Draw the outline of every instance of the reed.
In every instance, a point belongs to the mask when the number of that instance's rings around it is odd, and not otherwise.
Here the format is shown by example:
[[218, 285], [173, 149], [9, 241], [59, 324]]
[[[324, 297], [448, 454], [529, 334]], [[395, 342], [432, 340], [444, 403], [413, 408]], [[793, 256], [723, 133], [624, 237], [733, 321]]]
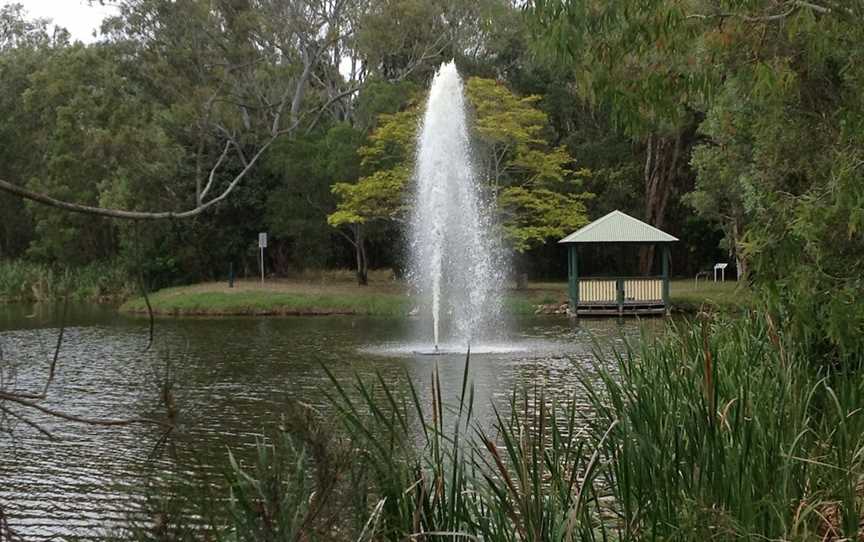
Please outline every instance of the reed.
[[[616, 355], [614, 370], [601, 369], [602, 387], [585, 386], [597, 416], [590, 421], [593, 447], [598, 448], [608, 466], [603, 471], [604, 485], [612, 489], [621, 527], [619, 537], [623, 540], [661, 539], [766, 540], [857, 539], [862, 513], [862, 483], [864, 479], [864, 384], [860, 370], [819, 370], [805, 352], [785, 340], [764, 317], [755, 314], [735, 320], [705, 319], [677, 326], [671, 336]], [[600, 439], [610, 421], [618, 422], [610, 436]]]
[[19, 260], [0, 261], [0, 302], [47, 302], [68, 298], [74, 301], [103, 302], [120, 300], [127, 297], [136, 290], [123, 266], [113, 262], [101, 262], [74, 268], [63, 268]]
[[[598, 358], [596, 369], [584, 375], [580, 392], [564, 404], [548, 401], [542, 389], [516, 391], [507, 414], [499, 413], [489, 434], [472, 420], [473, 398], [467, 358], [460, 402], [449, 409], [442, 405], [438, 373], [432, 373], [432, 410], [424, 411], [413, 386], [401, 397], [382, 378], [374, 385], [356, 380], [352, 394], [331, 375], [335, 392], [331, 396], [353, 444], [368, 464], [370, 502], [384, 502], [376, 520], [378, 537], [395, 540], [437, 533], [487, 540], [691, 540], [701, 538], [716, 540], [854, 540], [860, 534], [864, 500], [864, 384], [859, 367], [828, 370], [787, 339], [763, 316], [753, 313], [737, 319], [707, 317], [674, 325], [666, 337], [647, 338], [606, 360]], [[589, 398], [590, 411], [579, 410], [580, 396]]]
[[706, 318], [674, 325], [670, 333], [598, 359], [570, 400], [550, 400], [541, 386], [515, 390], [506, 411], [496, 410], [493, 424], [483, 426], [474, 417], [474, 392], [467, 355], [458, 403], [445, 405], [437, 369], [423, 393], [406, 377], [407, 386], [398, 386], [385, 379], [341, 381], [325, 367], [332, 384], [324, 391], [337, 414], [331, 425], [306, 408], [281, 421], [282, 432], [258, 445], [258, 454], [246, 468], [232, 457], [226, 477], [229, 497], [222, 513], [210, 512], [209, 538], [220, 540], [475, 540], [512, 542], [639, 540], [859, 540], [864, 498], [864, 385], [860, 367], [827, 370], [788, 340], [767, 319], [754, 313], [735, 320]]
[[382, 503], [375, 518], [375, 540], [424, 540], [432, 538], [482, 540], [594, 540], [604, 529], [600, 520], [602, 507], [595, 481], [602, 468], [600, 458], [585, 447], [587, 440], [580, 437], [580, 416], [576, 399], [563, 405], [547, 400], [542, 389], [514, 392], [508, 415], [498, 411], [492, 431], [486, 431], [474, 419], [474, 390], [469, 378], [470, 355], [466, 357], [460, 399], [456, 405], [444, 406], [437, 370], [433, 371], [430, 385], [431, 407], [424, 410], [417, 389], [409, 382], [407, 393], [400, 394], [380, 376], [374, 386], [356, 379], [351, 393], [330, 373], [335, 392], [330, 395], [352, 443], [361, 455], [358, 459], [368, 465], [369, 483], [364, 487], [373, 502]]

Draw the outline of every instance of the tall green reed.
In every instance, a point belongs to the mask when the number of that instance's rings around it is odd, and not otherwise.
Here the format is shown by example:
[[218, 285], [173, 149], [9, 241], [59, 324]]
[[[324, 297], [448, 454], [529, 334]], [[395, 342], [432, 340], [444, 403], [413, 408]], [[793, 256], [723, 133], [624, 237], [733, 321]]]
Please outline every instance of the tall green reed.
[[431, 377], [431, 408], [424, 410], [416, 388], [408, 378], [408, 392], [401, 396], [380, 376], [374, 388], [357, 378], [353, 395], [329, 372], [335, 391], [330, 399], [337, 407], [352, 442], [369, 466], [370, 479], [366, 490], [381, 506], [375, 521], [377, 538], [391, 540], [430, 538], [539, 541], [544, 540], [595, 540], [604, 527], [598, 521], [599, 494], [593, 483], [600, 468], [599, 456], [587, 453], [579, 433], [578, 401], [562, 405], [547, 400], [542, 390], [515, 392], [507, 414], [495, 409], [495, 421], [489, 430], [472, 418], [474, 410], [473, 386], [470, 382], [470, 353], [466, 358], [459, 402], [451, 408], [445, 408], [437, 368]]
[[[864, 383], [861, 373], [835, 373], [819, 368], [792, 344], [787, 343], [763, 317], [754, 314], [738, 319], [703, 320], [677, 325], [668, 337], [616, 355], [617, 371], [601, 370], [602, 387], [584, 386], [598, 415], [591, 423], [593, 445], [599, 447], [608, 467], [603, 472], [606, 486], [612, 489], [624, 529], [620, 536], [626, 540], [659, 539], [688, 540], [703, 537], [719, 540], [763, 539], [806, 540], [821, 537], [838, 540], [857, 536], [862, 510], [861, 491], [864, 469]], [[608, 439], [599, 440], [611, 420], [619, 422]]]
[[135, 285], [122, 265], [115, 262], [101, 262], [81, 267], [71, 268], [62, 268], [20, 260], [0, 261], [0, 302], [42, 302], [59, 300], [67, 297], [75, 301], [88, 301], [95, 302], [122, 299], [136, 291]]

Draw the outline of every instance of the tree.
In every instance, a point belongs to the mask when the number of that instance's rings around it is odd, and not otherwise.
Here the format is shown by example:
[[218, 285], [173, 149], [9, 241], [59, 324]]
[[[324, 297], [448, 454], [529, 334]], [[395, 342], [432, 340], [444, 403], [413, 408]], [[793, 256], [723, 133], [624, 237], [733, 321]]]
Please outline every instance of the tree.
[[[177, 175], [176, 165], [184, 158], [184, 151], [166, 132], [160, 120], [167, 112], [141, 95], [125, 80], [115, 48], [109, 46], [87, 47], [79, 43], [55, 52], [30, 74], [28, 88], [24, 93], [22, 109], [34, 122], [34, 145], [25, 156], [41, 158], [22, 180], [30, 191], [53, 194], [68, 200], [95, 205], [132, 208], [147, 205], [155, 206], [168, 204], [168, 193], [153, 190], [153, 179], [174, 179]], [[117, 230], [108, 222], [84, 216], [72, 217], [35, 204], [30, 209], [35, 221], [35, 237], [28, 248], [32, 256], [52, 262], [60, 261], [73, 265], [108, 258], [116, 252]]]
[[[29, 21], [24, 18], [23, 7], [19, 4], [10, 4], [0, 7], [0, 97], [0, 115], [4, 120], [0, 125], [0, 161], [9, 176], [18, 179], [26, 179], [38, 161], [30, 151], [37, 142], [34, 131], [30, 129], [34, 122], [24, 113], [23, 95], [29, 86], [29, 76], [59, 47], [65, 46], [65, 36], [61, 34], [53, 38], [48, 34], [46, 21]], [[0, 193], [0, 246], [0, 259], [20, 256], [25, 251], [32, 235], [32, 219], [26, 206], [21, 199]]]
[[[245, 2], [212, 4], [203, 0], [177, 3], [158, 0], [127, 0], [120, 4], [121, 16], [107, 23], [111, 40], [125, 48], [125, 57], [135, 79], [151, 98], [170, 107], [176, 129], [181, 133], [190, 126], [196, 128], [184, 139], [195, 157], [193, 203], [187, 211], [130, 211], [75, 204], [0, 179], [0, 190], [28, 199], [72, 211], [124, 219], [138, 220], [193, 217], [228, 197], [276, 140], [314, 127], [328, 108], [357, 91], [353, 87], [328, 97], [331, 89], [325, 84], [321, 94], [311, 94], [310, 88], [321, 79], [312, 76], [331, 58], [328, 54], [346, 39], [350, 29], [343, 32], [342, 21], [352, 3], [307, 2], [293, 3], [276, 0], [255, 7]], [[230, 152], [240, 163], [239, 171], [230, 179], [217, 186], [218, 173]], [[290, 24], [272, 25], [267, 15], [290, 10]]]
[[543, 133], [549, 129], [547, 115], [536, 106], [540, 96], [517, 97], [504, 85], [491, 79], [469, 78], [466, 91], [476, 117], [475, 121], [481, 168], [481, 177], [490, 188], [493, 196], [497, 201], [505, 241], [517, 255], [517, 282], [520, 287], [524, 285], [525, 273], [521, 255], [553, 238], [560, 238], [588, 222], [585, 204], [586, 195], [581, 193], [581, 179], [589, 175], [586, 170], [575, 172], [568, 168], [572, 159], [564, 146], [549, 148]]
[[864, 312], [859, 296], [864, 265], [861, 208], [864, 201], [864, 142], [860, 132], [864, 122], [864, 105], [860, 100], [864, 30], [859, 23], [864, 12], [860, 5], [815, 2], [789, 3], [737, 17], [720, 26], [716, 21], [703, 27], [706, 43], [719, 69], [728, 74], [709, 105], [707, 119], [702, 128], [709, 139], [695, 151], [694, 162], [698, 173], [695, 198], [713, 198], [718, 207], [709, 209], [730, 232], [729, 238], [752, 268], [754, 280], [775, 317], [815, 359], [842, 365], [863, 347]]
[[277, 271], [286, 271], [289, 266], [295, 269], [303, 269], [307, 267], [321, 268], [331, 263], [333, 252], [333, 229], [328, 226], [326, 219], [328, 213], [332, 212], [335, 205], [331, 187], [336, 181], [355, 180], [359, 177], [359, 161], [357, 150], [362, 140], [362, 133], [346, 123], [332, 125], [326, 132], [282, 141], [275, 147], [266, 162], [267, 168], [280, 177], [280, 185], [268, 196], [266, 221], [273, 236], [272, 251]]
[[[587, 195], [580, 190], [580, 178], [586, 175], [586, 171], [573, 172], [569, 167], [572, 159], [563, 147], [550, 148], [541, 134], [547, 127], [547, 116], [535, 107], [538, 97], [518, 98], [504, 85], [492, 80], [471, 77], [466, 84], [466, 93], [473, 110], [481, 181], [498, 207], [504, 239], [519, 255], [555, 237], [560, 237], [586, 223], [587, 219], [584, 203]], [[373, 221], [403, 221], [402, 215], [407, 209], [404, 194], [411, 175], [419, 110], [416, 105], [399, 113], [380, 117], [378, 127], [370, 137], [369, 144], [361, 148], [362, 164], [370, 173], [354, 184], [339, 183], [333, 187], [337, 198], [337, 211], [328, 217], [330, 225], [349, 226], [354, 234], [352, 244], [356, 247], [358, 264], [363, 265], [362, 226]]]
[[[693, 178], [687, 165], [699, 117], [690, 105], [715, 82], [716, 74], [702, 66], [695, 56], [699, 48], [699, 35], [679, 2], [659, 0], [638, 3], [548, 0], [535, 0], [530, 8], [535, 27], [536, 46], [558, 65], [575, 73], [578, 84], [575, 89], [585, 98], [610, 112], [615, 123], [643, 146], [644, 150], [644, 220], [660, 229], [664, 227], [671, 198], [688, 190]], [[647, 273], [653, 259], [654, 246], [641, 251], [640, 266]]]
[[740, 96], [739, 92], [731, 87], [719, 98], [700, 128], [700, 132], [709, 138], [710, 143], [702, 144], [693, 149], [691, 162], [697, 174], [694, 190], [685, 196], [685, 202], [702, 217], [722, 227], [729, 252], [735, 259], [739, 279], [746, 279], [748, 272], [747, 261], [744, 257], [743, 243], [749, 220], [745, 205], [746, 194], [743, 189], [746, 177], [751, 174], [751, 163], [753, 152], [753, 137], [748, 129], [746, 119], [755, 112], [750, 104]]
[[[673, 155], [693, 162], [696, 190], [685, 199], [697, 212], [721, 226], [743, 269], [752, 269], [755, 283], [772, 313], [815, 358], [841, 364], [860, 348], [864, 311], [855, 299], [864, 265], [860, 205], [862, 200], [861, 137], [864, 114], [860, 91], [864, 5], [831, 1], [737, 0], [718, 3], [657, 0], [635, 3], [541, 1], [533, 2], [533, 20], [545, 31], [540, 43], [584, 77], [583, 91], [612, 109], [615, 118], [634, 133], [649, 134], [646, 173], [658, 166], [661, 174], [679, 168], [680, 159], [667, 160], [668, 149], [677, 148]], [[687, 117], [699, 124], [699, 139], [684, 131], [680, 146], [656, 135], [663, 126], [695, 126]]]
[[[369, 173], [353, 183], [339, 182], [331, 187], [337, 201], [336, 210], [327, 217], [327, 222], [334, 227], [347, 239], [354, 249], [358, 285], [368, 284], [368, 260], [366, 246], [366, 230], [375, 223], [386, 222], [401, 222], [406, 209], [404, 191], [411, 173], [409, 164], [413, 156], [415, 135], [419, 111], [415, 104], [405, 110], [390, 114], [383, 114], [378, 117], [378, 125], [369, 137], [368, 143], [357, 150], [361, 160], [361, 169]], [[349, 229], [347, 235], [341, 228]]]
[[356, 46], [365, 67], [370, 74], [392, 82], [408, 80], [426, 81], [442, 62], [483, 50], [487, 44], [485, 28], [489, 22], [488, 15], [491, 8], [507, 3], [497, 0], [468, 1], [464, 0], [371, 0], [368, 9], [361, 18], [356, 39]]

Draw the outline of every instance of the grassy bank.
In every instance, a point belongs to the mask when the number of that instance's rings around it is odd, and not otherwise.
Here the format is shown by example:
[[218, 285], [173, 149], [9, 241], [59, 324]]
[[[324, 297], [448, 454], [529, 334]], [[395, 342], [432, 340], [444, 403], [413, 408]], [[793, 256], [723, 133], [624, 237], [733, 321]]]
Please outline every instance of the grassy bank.
[[[232, 290], [220, 284], [206, 284], [161, 290], [149, 296], [155, 314], [168, 315], [316, 315], [342, 314], [401, 315], [410, 311], [410, 300], [402, 294], [383, 291], [363, 291], [347, 293], [340, 292], [338, 288], [305, 288], [299, 283], [282, 282], [262, 287], [252, 284], [238, 284]], [[146, 304], [143, 298], [135, 298], [123, 304], [120, 309], [125, 312], [142, 313], [147, 311]]]
[[[401, 283], [383, 278], [371, 280], [369, 286], [361, 287], [346, 280], [309, 280], [287, 279], [269, 280], [262, 284], [256, 281], [239, 281], [230, 289], [226, 283], [207, 283], [161, 290], [150, 295], [150, 302], [156, 314], [181, 316], [232, 315], [314, 315], [353, 314], [391, 316], [408, 314], [414, 306]], [[538, 292], [505, 295], [505, 311], [512, 314], [532, 314], [536, 304], [546, 294]], [[128, 301], [121, 306], [121, 312], [142, 313], [147, 311], [145, 300], [139, 297]]]
[[[404, 285], [385, 274], [372, 276], [369, 286], [360, 287], [350, 281], [350, 276], [336, 275], [309, 276], [291, 279], [271, 279], [262, 284], [257, 281], [238, 281], [232, 289], [224, 282], [203, 284], [165, 289], [151, 294], [150, 299], [154, 312], [161, 315], [327, 315], [332, 314], [405, 315], [413, 308], [412, 302], [406, 295]], [[724, 284], [702, 282], [697, 286], [691, 281], [673, 281], [671, 288], [673, 306], [682, 311], [695, 312], [702, 304], [723, 310], [744, 306], [749, 302], [749, 294], [731, 281]], [[510, 314], [533, 314], [538, 305], [562, 304], [567, 302], [567, 283], [551, 282], [535, 282], [521, 290], [509, 289], [504, 294], [504, 311]], [[120, 310], [131, 313], [142, 313], [148, 311], [143, 298], [135, 298], [125, 303]]]
[[42, 264], [14, 260], [12, 261], [0, 261], [0, 303], [19, 302], [46, 302], [59, 300], [68, 297], [72, 301], [97, 302], [119, 301], [128, 297], [136, 290], [121, 266], [110, 262], [101, 262], [82, 267], [63, 269]]
[[697, 312], [703, 305], [721, 311], [734, 311], [751, 306], [753, 302], [753, 297], [746, 285], [731, 281], [723, 283], [701, 280], [697, 283], [689, 279], [672, 281], [670, 287], [670, 301], [674, 310], [678, 312], [693, 313]]

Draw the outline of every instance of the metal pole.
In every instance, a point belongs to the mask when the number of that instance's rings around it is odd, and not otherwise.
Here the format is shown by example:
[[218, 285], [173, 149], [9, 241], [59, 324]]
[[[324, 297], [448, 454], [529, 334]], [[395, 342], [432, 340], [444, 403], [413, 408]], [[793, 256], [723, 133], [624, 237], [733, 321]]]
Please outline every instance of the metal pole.
[[262, 246], [260, 249], [260, 262], [261, 282], [263, 286], [264, 280], [264, 249]]

